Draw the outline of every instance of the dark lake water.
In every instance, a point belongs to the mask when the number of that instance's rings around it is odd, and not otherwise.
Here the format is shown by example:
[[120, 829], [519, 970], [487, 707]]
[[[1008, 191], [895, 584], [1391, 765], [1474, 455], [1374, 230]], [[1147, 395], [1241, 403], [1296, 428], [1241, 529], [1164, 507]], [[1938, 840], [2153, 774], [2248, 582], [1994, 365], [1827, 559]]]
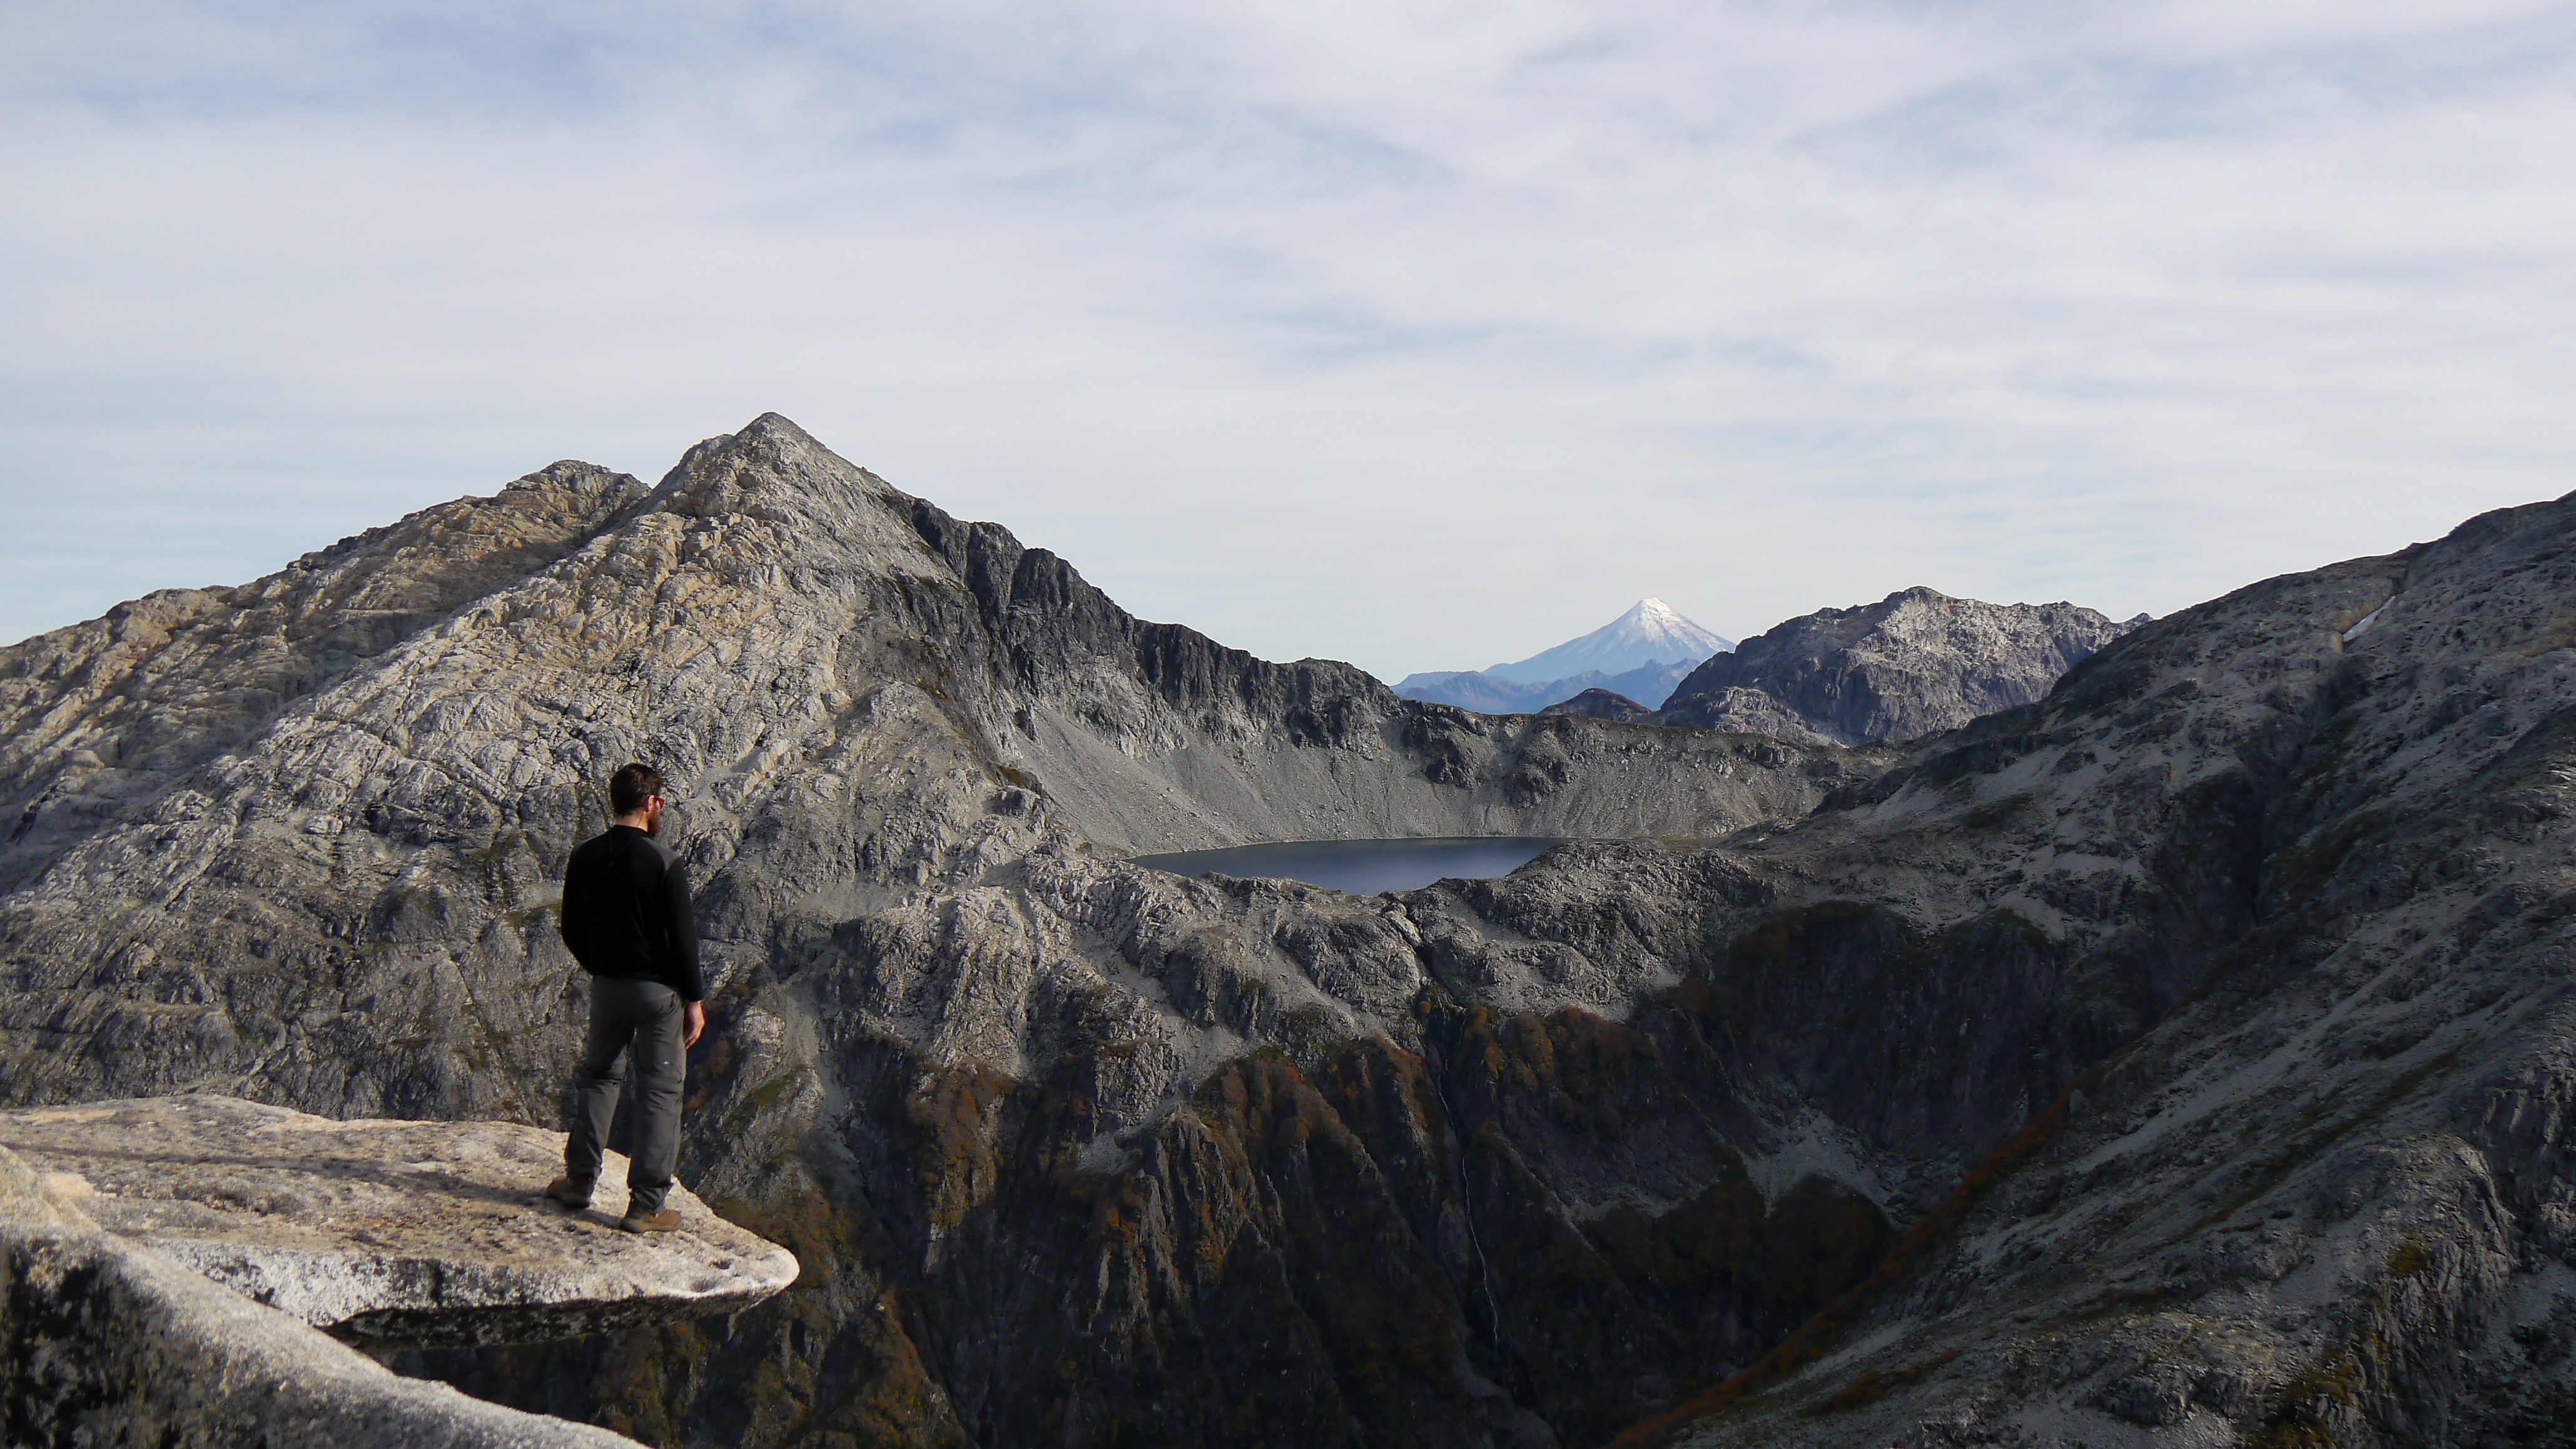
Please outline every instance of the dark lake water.
[[1562, 841], [1554, 838], [1470, 837], [1381, 840], [1284, 842], [1136, 857], [1137, 864], [1190, 877], [1213, 871], [1240, 877], [1289, 879], [1363, 895], [1420, 888], [1444, 878], [1479, 879], [1503, 876]]

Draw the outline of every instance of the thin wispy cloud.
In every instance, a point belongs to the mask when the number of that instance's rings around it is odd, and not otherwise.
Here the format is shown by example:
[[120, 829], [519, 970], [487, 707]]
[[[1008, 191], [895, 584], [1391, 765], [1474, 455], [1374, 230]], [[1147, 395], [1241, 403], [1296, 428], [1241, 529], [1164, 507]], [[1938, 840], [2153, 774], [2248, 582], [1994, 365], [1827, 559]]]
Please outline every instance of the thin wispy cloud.
[[60, 625], [155, 586], [242, 580], [339, 535], [571, 454], [650, 475], [691, 442], [776, 407], [895, 483], [1064, 553], [1126, 604], [1271, 656], [1339, 655], [1386, 674], [1520, 657], [1655, 593], [1727, 634], [1906, 586], [2161, 613], [2260, 576], [2435, 535], [2474, 511], [2576, 488], [2566, 387], [2576, 370], [2576, 19], [2564, 6], [1503, 5], [774, 6], [17, 7], [0, 24], [2, 488], [11, 513], [0, 635]]

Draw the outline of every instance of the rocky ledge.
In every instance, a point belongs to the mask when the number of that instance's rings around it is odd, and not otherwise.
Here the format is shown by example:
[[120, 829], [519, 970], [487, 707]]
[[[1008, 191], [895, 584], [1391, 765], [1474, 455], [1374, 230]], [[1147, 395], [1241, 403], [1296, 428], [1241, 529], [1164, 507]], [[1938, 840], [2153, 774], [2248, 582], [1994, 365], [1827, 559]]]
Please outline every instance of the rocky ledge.
[[641, 1238], [619, 1231], [613, 1217], [626, 1203], [625, 1158], [610, 1153], [593, 1210], [573, 1215], [542, 1205], [537, 1194], [560, 1168], [563, 1135], [514, 1124], [334, 1120], [218, 1095], [98, 1102], [0, 1114], [0, 1143], [42, 1175], [47, 1191], [117, 1238], [145, 1247], [334, 1336], [370, 1347], [486, 1345], [570, 1337], [693, 1313], [734, 1311], [762, 1301], [794, 1282], [798, 1264], [791, 1253], [717, 1217], [683, 1188], [671, 1194], [682, 1221], [678, 1232]]
[[413, 1381], [289, 1316], [219, 1286], [160, 1254], [101, 1230], [82, 1212], [79, 1180], [58, 1172], [42, 1174], [0, 1146], [0, 1444], [67, 1448], [150, 1444], [165, 1449], [222, 1449], [253, 1444], [272, 1449], [344, 1449], [351, 1445], [399, 1444], [427, 1449], [637, 1449], [634, 1441], [601, 1429], [479, 1401], [443, 1384]]

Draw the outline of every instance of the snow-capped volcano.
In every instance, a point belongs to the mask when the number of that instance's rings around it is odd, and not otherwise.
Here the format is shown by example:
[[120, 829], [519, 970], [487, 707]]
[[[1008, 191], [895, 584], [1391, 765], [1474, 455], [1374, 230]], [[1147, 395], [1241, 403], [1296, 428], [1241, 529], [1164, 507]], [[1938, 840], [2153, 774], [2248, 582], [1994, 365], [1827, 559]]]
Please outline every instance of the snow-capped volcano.
[[1483, 671], [1416, 673], [1394, 686], [1400, 697], [1443, 702], [1490, 713], [1531, 713], [1592, 688], [1609, 689], [1651, 709], [1660, 705], [1671, 689], [1700, 662], [1733, 648], [1732, 642], [1686, 619], [1661, 600], [1643, 599], [1610, 625], [1522, 660]]
[[1516, 683], [1535, 684], [1593, 672], [1614, 676], [1649, 664], [1696, 663], [1733, 647], [1732, 642], [1690, 621], [1659, 599], [1647, 598], [1600, 629], [1517, 662], [1492, 666], [1483, 672], [1488, 676]]

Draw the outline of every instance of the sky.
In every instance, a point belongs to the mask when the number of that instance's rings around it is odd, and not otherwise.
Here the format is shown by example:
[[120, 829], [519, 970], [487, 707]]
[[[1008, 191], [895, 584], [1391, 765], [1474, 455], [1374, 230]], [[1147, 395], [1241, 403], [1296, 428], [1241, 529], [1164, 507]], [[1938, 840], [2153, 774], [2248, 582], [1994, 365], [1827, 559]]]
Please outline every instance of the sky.
[[2163, 614], [2260, 578], [2438, 536], [2474, 513], [2576, 490], [2576, 8], [2505, 0], [2042, 3], [984, 3], [43, 4], [0, 3], [0, 640], [62, 626], [154, 588], [243, 582], [337, 538], [572, 456], [657, 479], [690, 444], [775, 409], [899, 487], [1062, 554], [1131, 610], [1273, 658], [1341, 657], [1386, 677], [1514, 660], [1605, 623], [1647, 595], [1730, 637], [1922, 583], [1961, 596]]

